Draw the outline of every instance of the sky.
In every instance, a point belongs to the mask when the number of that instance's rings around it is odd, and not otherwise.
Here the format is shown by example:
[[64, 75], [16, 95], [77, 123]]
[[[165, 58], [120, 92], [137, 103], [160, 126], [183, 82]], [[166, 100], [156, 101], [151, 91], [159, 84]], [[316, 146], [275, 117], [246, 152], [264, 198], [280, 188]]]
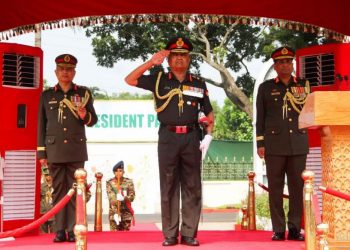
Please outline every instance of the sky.
[[[142, 63], [142, 60], [134, 61], [121, 61], [116, 63], [113, 68], [107, 68], [98, 66], [95, 58], [92, 53], [91, 38], [87, 38], [83, 29], [78, 28], [68, 28], [48, 30], [42, 31], [42, 36], [41, 47], [44, 53], [44, 69], [43, 76], [50, 86], [56, 85], [57, 81], [54, 71], [56, 66], [54, 61], [57, 56], [64, 53], [68, 53], [77, 57], [78, 61], [74, 82], [80, 85], [84, 85], [89, 87], [96, 86], [105, 91], [110, 95], [113, 93], [128, 92], [133, 93], [146, 94], [147, 91], [127, 85], [124, 80], [125, 76]], [[222, 106], [226, 97], [224, 90], [213, 85], [207, 84], [211, 100], [216, 100], [220, 107]], [[34, 46], [34, 33], [30, 33], [19, 36], [10, 38], [7, 42], [16, 43]], [[216, 80], [220, 79], [218, 72], [214, 70], [209, 66], [203, 65], [202, 71], [206, 76]], [[249, 64], [249, 68], [253, 76], [257, 77], [261, 71], [262, 62], [256, 61]]]

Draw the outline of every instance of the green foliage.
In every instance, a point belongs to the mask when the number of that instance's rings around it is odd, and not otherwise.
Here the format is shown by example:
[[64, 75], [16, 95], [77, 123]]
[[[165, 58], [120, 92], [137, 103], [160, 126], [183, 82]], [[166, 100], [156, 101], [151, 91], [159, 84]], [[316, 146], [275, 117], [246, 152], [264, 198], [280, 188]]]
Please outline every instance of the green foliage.
[[338, 42], [332, 39], [327, 39], [314, 33], [306, 33], [299, 31], [284, 29], [274, 27], [270, 27], [267, 31], [263, 33], [263, 38], [260, 42], [258, 48], [258, 56], [262, 56], [267, 60], [269, 59], [271, 54], [277, 47], [282, 46], [288, 46], [296, 50], [302, 48], [309, 46], [316, 45], [331, 43]]
[[136, 93], [132, 94], [128, 92], [122, 92], [118, 94], [114, 94], [112, 99], [117, 100], [151, 100], [153, 99], [153, 95], [151, 93], [149, 94], [141, 94], [143, 95]]
[[221, 140], [226, 140], [247, 141], [251, 141], [253, 136], [253, 131], [252, 122], [248, 115], [245, 112], [241, 111], [226, 98], [224, 102], [223, 108], [217, 114], [216, 112], [215, 121], [214, 138]]
[[[255, 198], [255, 202], [256, 216], [261, 217], [267, 218], [271, 218], [269, 205], [268, 194], [269, 193], [261, 193], [263, 194], [256, 195]], [[285, 199], [283, 201], [283, 206], [286, 216], [288, 213], [288, 201], [289, 200]]]

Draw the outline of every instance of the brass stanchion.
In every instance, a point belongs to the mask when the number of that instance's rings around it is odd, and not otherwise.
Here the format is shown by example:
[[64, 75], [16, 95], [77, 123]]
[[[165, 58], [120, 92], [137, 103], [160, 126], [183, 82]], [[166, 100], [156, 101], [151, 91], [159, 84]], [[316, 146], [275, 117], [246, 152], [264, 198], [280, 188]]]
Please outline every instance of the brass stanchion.
[[102, 180], [103, 174], [99, 172], [98, 171], [95, 175], [96, 179], [96, 183], [95, 208], [95, 220], [94, 231], [97, 232], [101, 232], [102, 230]]
[[314, 173], [311, 171], [306, 170], [302, 172], [302, 177], [304, 181], [304, 208], [305, 240], [306, 250], [316, 250], [316, 222], [313, 207], [312, 196], [313, 198], [314, 180]]
[[75, 249], [78, 250], [86, 250], [87, 248], [87, 231], [86, 208], [86, 189], [85, 184], [87, 173], [83, 168], [82, 168], [75, 170], [75, 177], [77, 182], [76, 193], [76, 224], [74, 228], [74, 232], [76, 237], [76, 245]]
[[244, 230], [248, 230], [248, 222], [247, 207], [246, 205], [242, 205], [241, 209], [242, 213], [241, 229]]
[[248, 230], [256, 230], [256, 220], [255, 201], [255, 195], [254, 180], [255, 174], [253, 171], [249, 171], [247, 175], [249, 180], [249, 184], [248, 201]]
[[319, 250], [329, 250], [327, 238], [327, 235], [329, 228], [328, 224], [324, 223], [320, 223], [322, 224], [317, 225], [317, 232], [319, 236]]

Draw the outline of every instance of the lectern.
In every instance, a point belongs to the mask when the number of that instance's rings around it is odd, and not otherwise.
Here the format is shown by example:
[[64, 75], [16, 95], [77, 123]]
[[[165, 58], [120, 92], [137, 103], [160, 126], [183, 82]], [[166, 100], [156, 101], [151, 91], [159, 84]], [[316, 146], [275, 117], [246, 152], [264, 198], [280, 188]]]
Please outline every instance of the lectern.
[[[350, 194], [350, 92], [346, 91], [321, 91], [310, 94], [299, 117], [299, 128], [317, 128], [321, 136], [322, 172], [322, 185], [345, 193]], [[329, 227], [328, 238], [331, 244], [346, 246], [350, 246], [350, 201], [346, 201], [342, 199], [334, 197], [328, 194], [323, 194], [323, 222], [328, 223]]]

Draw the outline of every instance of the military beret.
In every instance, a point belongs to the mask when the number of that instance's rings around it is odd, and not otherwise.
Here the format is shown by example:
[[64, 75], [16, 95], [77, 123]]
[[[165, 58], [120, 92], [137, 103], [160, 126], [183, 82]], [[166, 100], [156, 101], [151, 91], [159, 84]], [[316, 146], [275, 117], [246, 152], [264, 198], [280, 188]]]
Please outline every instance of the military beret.
[[49, 168], [46, 166], [42, 166], [41, 169], [42, 174], [45, 175], [49, 175]]
[[60, 66], [72, 67], [76, 67], [77, 62], [78, 62], [76, 58], [72, 55], [68, 54], [64, 54], [57, 56], [55, 60], [56, 64]]
[[170, 52], [183, 53], [188, 53], [193, 50], [193, 46], [189, 39], [188, 39], [184, 37], [175, 37], [171, 39], [170, 39], [167, 44], [166, 46], [166, 50], [170, 50]]
[[113, 168], [113, 172], [115, 172], [119, 169], [124, 169], [124, 162], [123, 161], [119, 161]]
[[295, 53], [293, 49], [289, 47], [285, 46], [283, 47], [281, 47], [272, 52], [271, 57], [274, 61], [281, 59], [294, 59], [295, 55]]

